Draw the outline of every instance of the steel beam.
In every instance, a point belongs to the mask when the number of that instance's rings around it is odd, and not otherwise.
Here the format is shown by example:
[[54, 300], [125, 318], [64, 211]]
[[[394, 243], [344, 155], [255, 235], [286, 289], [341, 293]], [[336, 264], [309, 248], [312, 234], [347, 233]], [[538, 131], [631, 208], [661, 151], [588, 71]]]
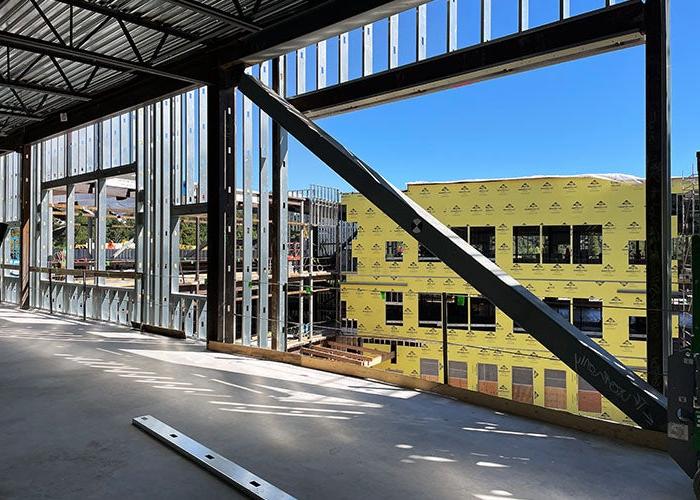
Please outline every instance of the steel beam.
[[592, 13], [581, 15], [482, 44], [465, 48], [418, 62], [333, 86], [290, 99], [291, 103], [310, 117], [321, 117], [375, 105], [411, 96], [477, 82], [643, 43], [644, 39], [644, 3], [632, 1]]
[[24, 120], [37, 122], [43, 119], [41, 116], [34, 114], [16, 111], [12, 109], [5, 107], [4, 109], [0, 109], [0, 117], [15, 118], [19, 118]]
[[278, 57], [296, 49], [312, 45], [319, 41], [348, 32], [365, 25], [418, 6], [426, 0], [329, 0], [320, 3], [295, 16], [290, 16], [272, 27], [229, 44], [222, 44], [217, 52], [225, 66], [233, 66], [243, 63], [250, 65]]
[[128, 12], [99, 3], [92, 2], [84, 0], [55, 0], [61, 3], [88, 11], [97, 13], [119, 20], [124, 21], [172, 36], [190, 41], [194, 41], [198, 38], [196, 35], [163, 23], [151, 20], [140, 15]]
[[526, 329], [533, 337], [587, 381], [643, 428], [663, 431], [666, 426], [666, 398], [597, 344], [461, 238], [344, 147], [287, 102], [249, 75], [244, 75], [239, 83], [239, 89], [305, 146], [385, 214], [438, 257], [444, 263], [511, 318]]
[[57, 57], [86, 64], [124, 72], [137, 72], [197, 84], [207, 84], [204, 80], [161, 70], [154, 67], [124, 59], [66, 46], [14, 33], [4, 30], [0, 30], [0, 43], [8, 47], [32, 52], [49, 56]]
[[646, 5], [646, 37], [646, 237], [647, 259], [646, 271], [647, 309], [647, 381], [659, 391], [664, 391], [667, 369], [667, 359], [671, 352], [671, 203], [670, 132], [670, 108], [668, 14], [668, 0], [647, 0]]
[[92, 98], [89, 95], [63, 88], [15, 80], [0, 79], [0, 87], [10, 88], [10, 89], [34, 92], [50, 95], [68, 98], [78, 101], [88, 101]]
[[167, 2], [206, 16], [229, 25], [235, 28], [240, 28], [250, 32], [256, 32], [261, 31], [261, 28], [251, 23], [241, 19], [225, 11], [197, 1], [191, 0], [166, 0]]

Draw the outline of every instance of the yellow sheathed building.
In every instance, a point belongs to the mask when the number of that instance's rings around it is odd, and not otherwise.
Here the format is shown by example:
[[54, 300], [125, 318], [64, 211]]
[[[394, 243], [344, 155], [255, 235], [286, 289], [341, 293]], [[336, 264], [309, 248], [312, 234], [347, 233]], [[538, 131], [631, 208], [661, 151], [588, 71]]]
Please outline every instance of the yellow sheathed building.
[[[645, 374], [645, 242], [644, 179], [623, 174], [535, 177], [474, 181], [409, 183], [406, 194], [461, 236], [644, 378]], [[375, 367], [436, 381], [444, 380], [441, 310], [443, 292], [447, 294], [448, 378], [453, 385], [570, 412], [630, 423], [629, 419], [528, 334], [437, 259], [360, 194], [352, 193], [342, 196], [347, 220], [357, 224], [357, 234], [352, 243], [353, 270], [345, 274], [341, 294], [341, 313], [345, 326], [362, 338], [365, 346], [396, 353], [394, 358]], [[678, 178], [673, 181], [674, 194], [691, 189], [690, 181]], [[674, 290], [678, 290], [678, 261], [673, 261]], [[678, 215], [672, 216], [673, 237], [678, 235]], [[674, 335], [678, 335], [678, 316], [673, 317]]]

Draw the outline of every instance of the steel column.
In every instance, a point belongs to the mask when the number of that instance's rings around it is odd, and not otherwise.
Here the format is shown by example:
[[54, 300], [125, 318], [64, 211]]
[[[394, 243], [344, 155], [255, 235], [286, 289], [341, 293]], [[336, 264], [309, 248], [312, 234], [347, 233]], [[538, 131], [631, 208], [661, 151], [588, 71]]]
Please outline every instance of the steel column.
[[231, 342], [235, 335], [235, 208], [232, 201], [235, 193], [234, 148], [234, 92], [232, 86], [224, 85], [220, 87], [208, 87], [207, 92], [208, 125], [207, 146], [208, 173], [207, 234], [208, 262], [207, 278], [207, 337], [208, 341]]
[[562, 361], [579, 374], [639, 425], [648, 429], [665, 430], [667, 420], [666, 411], [667, 399], [602, 348], [452, 231], [363, 162], [287, 102], [248, 75], [243, 75], [238, 88], [312, 152], [419, 242], [425, 246], [450, 268], [510, 317], [522, 326]]
[[671, 209], [670, 126], [668, 11], [668, 0], [647, 0], [646, 5], [646, 198], [646, 238], [647, 260], [646, 268], [647, 306], [647, 381], [660, 392], [664, 390], [667, 370], [667, 359], [671, 351], [671, 231], [670, 227]]

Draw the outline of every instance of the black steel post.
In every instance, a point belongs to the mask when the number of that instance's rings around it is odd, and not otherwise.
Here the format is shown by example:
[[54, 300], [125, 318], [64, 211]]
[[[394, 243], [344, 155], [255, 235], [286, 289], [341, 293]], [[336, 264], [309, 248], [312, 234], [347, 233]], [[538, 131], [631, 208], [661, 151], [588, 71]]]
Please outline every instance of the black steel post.
[[442, 338], [443, 360], [443, 383], [447, 385], [449, 382], [449, 366], [448, 347], [447, 306], [447, 296], [446, 292], [442, 292], [441, 296], [442, 316]]
[[223, 203], [222, 196], [225, 150], [225, 131], [223, 126], [225, 110], [225, 101], [223, 93], [219, 88], [210, 85], [207, 90], [208, 131], [207, 144], [208, 193], [207, 216], [208, 227], [207, 236], [208, 260], [207, 283], [207, 341], [223, 341], [223, 292], [224, 276], [222, 267], [223, 255], [222, 248], [224, 239], [223, 228]]
[[670, 225], [671, 211], [670, 122], [668, 16], [668, 0], [648, 0], [645, 5], [646, 12], [646, 225], [647, 275], [646, 279], [647, 307], [647, 381], [660, 392], [664, 391], [668, 357], [671, 350], [671, 239]]
[[208, 137], [207, 142], [208, 164], [207, 245], [208, 252], [207, 275], [207, 340], [224, 342], [233, 337], [235, 330], [235, 192], [234, 146], [235, 142], [234, 125], [234, 95], [233, 82], [228, 76], [220, 75], [221, 86], [210, 85], [207, 92], [208, 126]]

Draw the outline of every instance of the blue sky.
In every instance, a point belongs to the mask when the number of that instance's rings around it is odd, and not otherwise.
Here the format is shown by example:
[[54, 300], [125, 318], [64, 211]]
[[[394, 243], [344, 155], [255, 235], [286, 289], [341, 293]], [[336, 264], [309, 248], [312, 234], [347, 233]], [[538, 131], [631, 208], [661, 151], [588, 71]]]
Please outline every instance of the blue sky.
[[[524, 175], [619, 172], [644, 176], [644, 47], [635, 47], [606, 54], [319, 120], [319, 124], [352, 151], [400, 188], [410, 181], [502, 177]], [[688, 174], [694, 166], [696, 150], [700, 150], [700, 38], [696, 36], [695, 24], [700, 17], [700, 1], [674, 0], [671, 4], [672, 166], [674, 175]], [[301, 188], [314, 183], [350, 189], [343, 181], [290, 136], [290, 187]], [[471, 45], [478, 34], [478, 0], [460, 0], [459, 46]], [[428, 54], [439, 53], [444, 43], [445, 0], [438, 0], [429, 5]], [[493, 7], [494, 37], [512, 32], [516, 24], [516, 0], [498, 0]], [[557, 0], [531, 0], [531, 26], [553, 21]], [[413, 23], [407, 12], [400, 18], [401, 62], [409, 60], [412, 54]], [[602, 0], [572, 0], [572, 14], [593, 9], [602, 4]], [[385, 65], [385, 49], [376, 41], [375, 60]], [[386, 26], [380, 23], [375, 28], [375, 40], [386, 40]], [[351, 76], [359, 73], [359, 66], [351, 56]], [[359, 44], [359, 32], [352, 32], [350, 45]], [[334, 73], [333, 61], [329, 61], [329, 75]], [[312, 53], [307, 64], [313, 64]]]

